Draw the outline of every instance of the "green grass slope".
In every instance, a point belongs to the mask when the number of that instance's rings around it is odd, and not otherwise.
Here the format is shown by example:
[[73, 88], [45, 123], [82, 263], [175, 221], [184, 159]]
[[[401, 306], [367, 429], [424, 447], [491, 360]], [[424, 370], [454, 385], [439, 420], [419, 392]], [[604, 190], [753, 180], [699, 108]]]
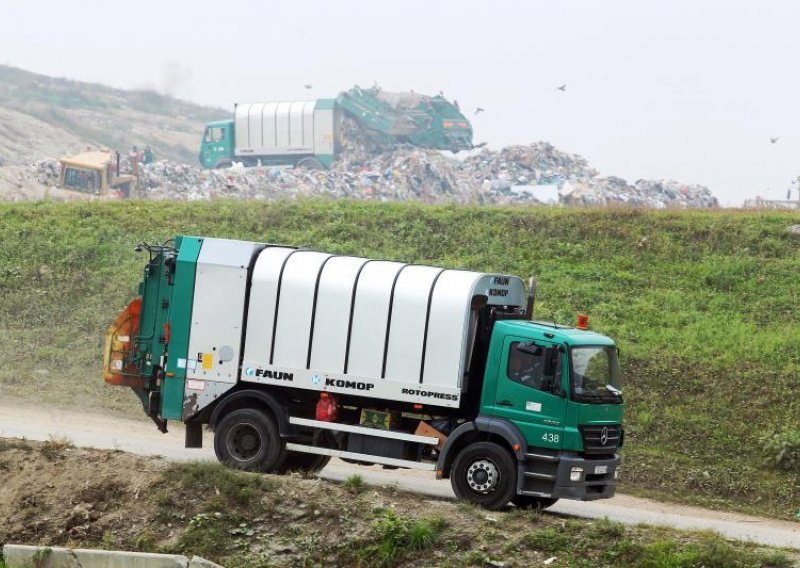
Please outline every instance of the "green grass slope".
[[[800, 406], [796, 394], [800, 364], [799, 286], [800, 239], [786, 231], [800, 216], [787, 213], [712, 212], [667, 212], [433, 207], [319, 201], [265, 204], [226, 201], [194, 204], [129, 202], [119, 203], [1, 205], [0, 216], [0, 395], [125, 413], [134, 407], [133, 394], [103, 385], [100, 378], [101, 345], [104, 329], [133, 295], [145, 260], [133, 252], [135, 242], [161, 240], [182, 233], [305, 245], [319, 250], [539, 277], [537, 316], [571, 324], [578, 310], [590, 313], [592, 328], [618, 339], [622, 354], [627, 409], [624, 490], [788, 517], [800, 508], [800, 472], [779, 470], [773, 462], [786, 439], [787, 457], [792, 457], [791, 430], [800, 428]], [[777, 443], [767, 452], [762, 438], [778, 434]]]

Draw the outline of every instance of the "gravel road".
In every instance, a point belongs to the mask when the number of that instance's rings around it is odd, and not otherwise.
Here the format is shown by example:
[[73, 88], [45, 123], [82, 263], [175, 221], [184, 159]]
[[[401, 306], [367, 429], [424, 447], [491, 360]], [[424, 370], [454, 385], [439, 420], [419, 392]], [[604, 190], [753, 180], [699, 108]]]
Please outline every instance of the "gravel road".
[[[37, 407], [8, 400], [0, 400], [0, 436], [44, 440], [54, 436], [67, 436], [78, 446], [102, 449], [116, 449], [142, 455], [157, 455], [173, 460], [214, 460], [211, 434], [206, 432], [203, 449], [184, 449], [183, 444], [183, 430], [180, 424], [170, 423], [170, 434], [162, 435], [147, 419], [135, 420], [99, 414], [85, 414], [73, 411]], [[561, 501], [548, 510], [552, 513], [587, 518], [606, 518], [628, 524], [644, 523], [693, 530], [714, 530], [727, 537], [775, 546], [800, 549], [800, 524], [733, 513], [659, 502], [620, 494], [609, 500], [590, 502]], [[448, 499], [454, 498], [449, 481], [436, 481], [431, 473], [412, 470], [385, 470], [376, 466], [367, 467], [350, 465], [338, 460], [334, 460], [322, 471], [321, 477], [332, 480], [341, 480], [354, 473], [359, 473], [367, 483], [375, 485], [396, 485], [400, 488], [429, 496]]]

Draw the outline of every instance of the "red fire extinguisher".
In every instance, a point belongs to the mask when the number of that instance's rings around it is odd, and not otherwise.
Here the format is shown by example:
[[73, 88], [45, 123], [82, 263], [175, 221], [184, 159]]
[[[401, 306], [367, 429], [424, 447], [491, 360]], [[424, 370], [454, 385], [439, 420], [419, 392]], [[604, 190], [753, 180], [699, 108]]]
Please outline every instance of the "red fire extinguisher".
[[320, 392], [320, 398], [316, 406], [316, 420], [323, 421], [332, 422], [337, 420], [338, 416], [338, 402], [335, 396], [325, 392]]

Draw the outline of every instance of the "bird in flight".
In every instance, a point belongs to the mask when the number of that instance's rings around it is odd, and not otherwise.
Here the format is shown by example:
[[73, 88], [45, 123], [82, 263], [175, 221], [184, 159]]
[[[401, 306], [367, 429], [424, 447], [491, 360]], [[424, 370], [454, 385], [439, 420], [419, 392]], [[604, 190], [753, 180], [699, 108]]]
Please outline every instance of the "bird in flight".
[[778, 137], [770, 137], [770, 142], [773, 144], [777, 143], [780, 138]]
[[563, 84], [556, 88], [561, 91], [566, 91], [567, 84]]
[[305, 84], [304, 87], [306, 89], [312, 89], [313, 87], [313, 85], [311, 84]]
[[477, 107], [475, 111], [475, 115], [478, 115], [479, 113], [484, 112], [485, 108], [484, 110], [482, 107]]

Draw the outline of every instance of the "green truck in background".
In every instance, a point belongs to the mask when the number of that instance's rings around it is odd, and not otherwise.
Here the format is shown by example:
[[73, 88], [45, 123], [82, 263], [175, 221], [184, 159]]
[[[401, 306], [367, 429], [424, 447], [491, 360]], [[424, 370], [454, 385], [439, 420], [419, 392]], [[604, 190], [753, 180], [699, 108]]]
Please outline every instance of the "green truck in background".
[[285, 102], [241, 103], [235, 105], [234, 119], [207, 123], [201, 144], [199, 159], [204, 168], [224, 168], [241, 161], [245, 166], [290, 164], [312, 169], [328, 168], [345, 146], [355, 138], [380, 148], [403, 144], [456, 152], [473, 148], [471, 124], [459, 110], [457, 102], [450, 102], [441, 95], [430, 96], [413, 93], [391, 93], [376, 87], [365, 89], [355, 87], [333, 99]]
[[613, 497], [620, 472], [623, 402], [619, 381], [618, 352], [612, 339], [586, 329], [586, 320], [574, 328], [532, 320], [535, 286], [532, 280], [527, 293], [519, 277], [335, 255], [289, 246], [211, 238], [183, 236], [159, 245], [138, 244], [137, 249], [149, 253], [138, 295], [109, 328], [105, 341], [104, 374], [107, 383], [132, 387], [155, 424], [166, 433], [168, 420], [186, 423], [186, 447], [201, 447], [204, 424], [214, 431], [214, 448], [219, 461], [243, 470], [281, 473], [291, 470], [318, 471], [333, 457], [360, 463], [427, 470], [450, 480], [457, 497], [493, 509], [508, 505], [547, 507], [560, 498], [589, 500]]

